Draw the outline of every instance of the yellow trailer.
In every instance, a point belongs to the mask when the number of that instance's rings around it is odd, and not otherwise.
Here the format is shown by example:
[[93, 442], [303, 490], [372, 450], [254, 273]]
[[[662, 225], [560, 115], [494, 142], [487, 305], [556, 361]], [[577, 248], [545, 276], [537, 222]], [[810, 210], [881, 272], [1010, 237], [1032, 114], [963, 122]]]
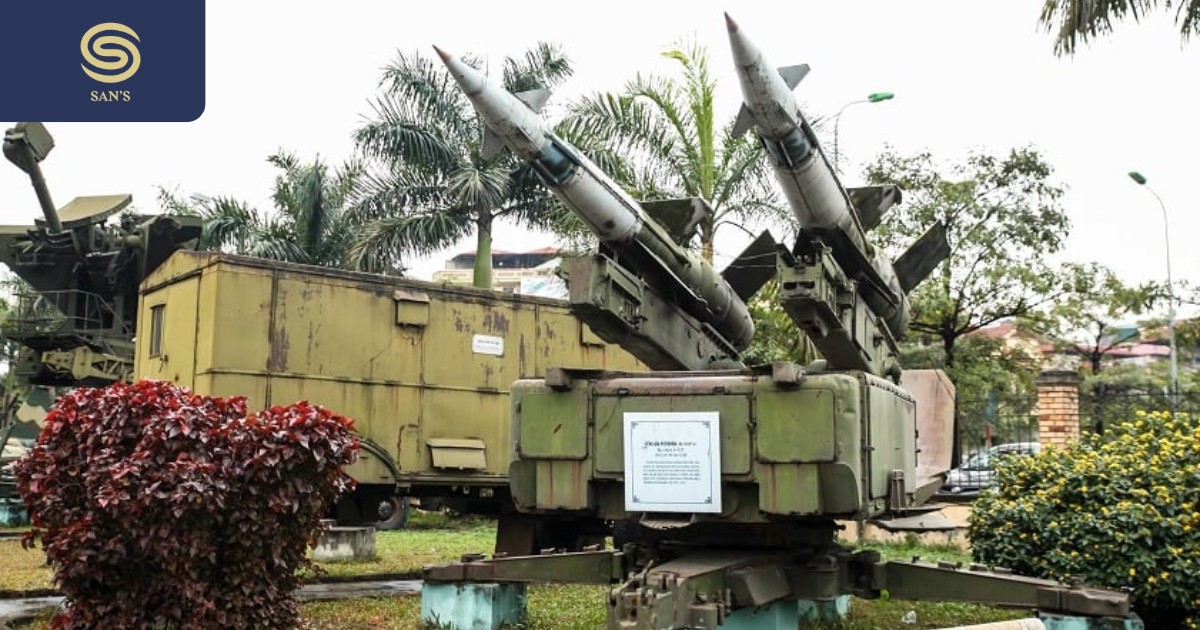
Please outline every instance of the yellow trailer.
[[[446, 497], [465, 507], [501, 506], [508, 501], [509, 425], [509, 388], [515, 380], [544, 375], [550, 366], [637, 370], [643, 366], [621, 348], [604, 342], [571, 314], [563, 301], [208, 252], [177, 251], [141, 284], [135, 364], [136, 377], [169, 380], [201, 394], [246, 397], [252, 409], [306, 399], [353, 418], [363, 446], [360, 460], [350, 471], [360, 485], [353, 500], [340, 506], [340, 518], [372, 520], [376, 509], [405, 505], [402, 496]], [[400, 525], [401, 509], [385, 525]]]

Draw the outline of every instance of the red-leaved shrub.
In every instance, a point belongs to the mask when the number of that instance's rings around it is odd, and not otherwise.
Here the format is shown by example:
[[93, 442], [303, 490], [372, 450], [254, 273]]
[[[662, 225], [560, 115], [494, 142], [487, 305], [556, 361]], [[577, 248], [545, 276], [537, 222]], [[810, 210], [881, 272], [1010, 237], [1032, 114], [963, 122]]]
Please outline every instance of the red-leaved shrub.
[[339, 495], [353, 484], [342, 468], [356, 458], [358, 443], [351, 433], [352, 421], [305, 402], [248, 414], [244, 398], [208, 398], [159, 380], [99, 389], [78, 389], [60, 398], [48, 416], [35, 448], [15, 466], [20, 490], [35, 528], [25, 540], [30, 546], [40, 537], [66, 601], [66, 610], [54, 620], [53, 628], [284, 628], [296, 626], [299, 614], [292, 592], [299, 586], [298, 569], [309, 565], [306, 552], [320, 531], [319, 521]]

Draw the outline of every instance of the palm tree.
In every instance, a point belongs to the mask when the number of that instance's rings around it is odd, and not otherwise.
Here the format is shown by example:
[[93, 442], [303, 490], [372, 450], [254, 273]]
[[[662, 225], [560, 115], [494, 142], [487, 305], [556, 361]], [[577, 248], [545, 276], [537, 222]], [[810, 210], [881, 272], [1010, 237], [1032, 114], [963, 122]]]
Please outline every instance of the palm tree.
[[[562, 210], [540, 183], [531, 167], [505, 151], [489, 158], [482, 155], [484, 126], [471, 104], [440, 63], [414, 53], [401, 55], [385, 69], [381, 84], [384, 93], [373, 104], [375, 115], [354, 133], [361, 152], [376, 163], [355, 210], [367, 222], [351, 249], [351, 262], [357, 266], [378, 265], [406, 253], [427, 254], [448, 246], [474, 231], [477, 237], [474, 286], [491, 287], [491, 236], [496, 220], [504, 218], [536, 228], [552, 229], [559, 224]], [[514, 93], [557, 85], [572, 73], [571, 65], [557, 46], [541, 42], [517, 58], [504, 59], [502, 84]], [[470, 64], [479, 68], [480, 60], [468, 58]]]
[[1145, 15], [1161, 6], [1165, 8], [1176, 7], [1176, 20], [1184, 42], [1193, 34], [1200, 34], [1200, 0], [1180, 0], [1174, 3], [1169, 0], [1045, 0], [1039, 22], [1049, 30], [1057, 30], [1055, 45], [1055, 54], [1073, 54], [1079, 39], [1084, 42], [1093, 37], [1113, 31], [1113, 22], [1130, 17], [1139, 22]]
[[716, 83], [709, 70], [707, 50], [695, 42], [677, 46], [662, 54], [679, 63], [683, 75], [680, 79], [638, 75], [621, 94], [594, 94], [573, 105], [568, 118], [558, 126], [560, 133], [583, 150], [633, 195], [645, 200], [701, 196], [709, 202], [714, 213], [698, 225], [702, 257], [712, 261], [715, 232], [722, 225], [748, 219], [783, 216], [759, 148], [747, 135], [734, 137], [732, 119], [718, 129], [713, 106]]
[[[351, 197], [362, 172], [362, 164], [353, 161], [331, 173], [320, 159], [308, 164], [301, 163], [293, 154], [281, 151], [266, 159], [281, 171], [274, 182], [273, 211], [263, 212], [244, 202], [228, 197], [200, 201], [194, 212], [204, 219], [200, 248], [217, 249], [251, 256], [331, 267], [345, 267], [358, 218], [349, 210]], [[167, 191], [160, 191], [160, 203], [169, 209], [187, 211], [189, 204], [180, 201]]]

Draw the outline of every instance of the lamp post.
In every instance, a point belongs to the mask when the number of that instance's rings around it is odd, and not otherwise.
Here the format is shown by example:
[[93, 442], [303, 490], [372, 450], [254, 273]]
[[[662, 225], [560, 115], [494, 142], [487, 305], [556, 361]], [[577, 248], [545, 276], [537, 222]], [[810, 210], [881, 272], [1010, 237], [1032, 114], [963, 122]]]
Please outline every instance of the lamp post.
[[1152, 194], [1158, 202], [1163, 215], [1168, 297], [1168, 326], [1170, 361], [1170, 394], [1173, 410], [1177, 404], [1178, 396], [1177, 355], [1175, 341], [1175, 302], [1171, 275], [1168, 215], [1163, 200], [1152, 188], [1148, 186], [1146, 177], [1136, 171], [1128, 172], [1129, 177]]
[[845, 109], [855, 104], [870, 103], [876, 103], [888, 100], [894, 98], [894, 93], [890, 92], [875, 92], [862, 99], [849, 102], [842, 106], [834, 117], [834, 135], [833, 158], [835, 169], [840, 172], [839, 159], [839, 133], [840, 119]]

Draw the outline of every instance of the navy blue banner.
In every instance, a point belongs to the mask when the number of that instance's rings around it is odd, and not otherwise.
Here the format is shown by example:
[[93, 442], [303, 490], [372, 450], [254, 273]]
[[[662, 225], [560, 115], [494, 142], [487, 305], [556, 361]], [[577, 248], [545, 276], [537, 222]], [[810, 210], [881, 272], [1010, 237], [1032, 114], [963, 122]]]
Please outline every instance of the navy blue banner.
[[0, 120], [108, 122], [193, 121], [203, 113], [205, 104], [205, 21], [203, 0], [27, 0], [6, 3], [0, 17], [0, 83], [5, 87], [0, 102]]

